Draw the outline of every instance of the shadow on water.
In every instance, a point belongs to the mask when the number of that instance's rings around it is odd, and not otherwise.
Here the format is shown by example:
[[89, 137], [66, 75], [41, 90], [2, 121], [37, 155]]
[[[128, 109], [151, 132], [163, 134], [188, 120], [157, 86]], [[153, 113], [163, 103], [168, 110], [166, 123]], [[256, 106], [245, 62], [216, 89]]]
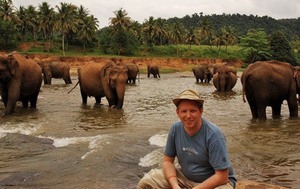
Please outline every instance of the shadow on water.
[[[140, 82], [127, 85], [124, 105], [122, 110], [108, 108], [106, 98], [102, 99], [102, 105], [95, 105], [95, 98], [89, 98], [87, 105], [82, 105], [79, 87], [75, 88], [71, 93], [67, 92], [77, 83], [77, 78], [73, 78], [73, 84], [65, 86], [61, 80], [53, 80], [53, 84], [48, 86], [43, 85], [38, 100], [38, 111], [29, 109], [23, 110], [19, 103], [16, 108], [15, 114], [5, 117], [0, 117], [0, 161], [0, 187], [21, 188], [134, 188], [141, 177], [152, 168], [160, 167], [161, 158], [168, 131], [174, 121], [178, 120], [171, 100], [180, 92], [188, 88], [199, 90], [205, 100], [203, 116], [220, 126], [226, 137], [231, 160], [238, 179], [247, 179], [266, 182], [293, 188], [299, 187], [300, 157], [299, 139], [300, 133], [300, 119], [290, 119], [287, 104], [282, 104], [282, 117], [278, 119], [271, 119], [271, 109], [267, 109], [267, 120], [263, 122], [251, 121], [251, 114], [248, 104], [243, 102], [240, 80], [232, 91], [224, 93], [217, 92], [212, 84], [197, 84], [191, 73], [176, 73], [172, 74], [163, 74], [161, 79], [147, 78], [145, 74], [141, 74]], [[0, 104], [0, 113], [4, 111], [3, 104]]]

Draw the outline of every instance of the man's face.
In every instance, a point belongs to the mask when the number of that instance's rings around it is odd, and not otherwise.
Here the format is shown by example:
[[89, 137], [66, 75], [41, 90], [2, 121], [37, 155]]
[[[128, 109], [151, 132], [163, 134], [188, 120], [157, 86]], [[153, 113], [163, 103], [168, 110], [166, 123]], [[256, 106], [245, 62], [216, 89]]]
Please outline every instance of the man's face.
[[190, 129], [197, 128], [201, 123], [201, 117], [203, 112], [203, 108], [200, 108], [197, 102], [196, 101], [186, 100], [181, 100], [176, 110], [176, 112], [178, 116], [183, 124], [185, 128]]

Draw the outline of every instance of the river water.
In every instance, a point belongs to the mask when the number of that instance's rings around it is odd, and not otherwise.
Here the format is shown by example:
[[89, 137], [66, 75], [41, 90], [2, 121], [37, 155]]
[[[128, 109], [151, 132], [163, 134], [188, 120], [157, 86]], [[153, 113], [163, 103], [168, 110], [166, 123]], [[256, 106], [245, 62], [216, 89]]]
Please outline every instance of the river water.
[[[94, 98], [88, 98], [88, 105], [82, 105], [79, 87], [75, 88], [71, 93], [67, 93], [74, 85], [65, 85], [63, 80], [55, 79], [51, 86], [42, 86], [37, 105], [38, 110], [22, 109], [20, 104], [18, 104], [13, 115], [0, 118], [0, 188], [63, 188], [81, 189], [106, 188], [134, 188], [141, 177], [152, 168], [160, 167], [161, 158], [168, 131], [172, 123], [178, 119], [175, 112], [175, 107], [171, 102], [172, 97], [187, 88], [199, 90], [205, 99], [203, 116], [220, 126], [226, 136], [231, 160], [238, 179], [247, 179], [275, 184], [291, 188], [300, 188], [300, 150], [299, 146], [300, 130], [300, 119], [289, 119], [289, 114], [286, 102], [282, 105], [282, 118], [275, 120], [271, 119], [271, 109], [267, 109], [267, 122], [251, 122], [251, 113], [247, 103], [243, 103], [240, 79], [231, 92], [223, 93], [216, 93], [213, 84], [196, 84], [192, 73], [174, 73], [172, 74], [162, 74], [162, 79], [148, 78], [142, 74], [140, 82], [135, 85], [127, 85], [123, 110], [108, 109], [105, 97], [100, 105], [94, 105]], [[72, 77], [73, 83], [77, 83], [77, 76]], [[0, 109], [2, 115], [4, 108], [2, 103]]]

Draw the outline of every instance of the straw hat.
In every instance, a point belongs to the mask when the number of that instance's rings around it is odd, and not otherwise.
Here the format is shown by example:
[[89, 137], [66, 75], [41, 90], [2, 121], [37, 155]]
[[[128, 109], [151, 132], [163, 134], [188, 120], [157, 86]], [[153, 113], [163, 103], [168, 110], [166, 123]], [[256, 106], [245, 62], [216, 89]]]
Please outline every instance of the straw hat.
[[196, 91], [189, 89], [187, 90], [185, 90], [180, 93], [177, 97], [172, 100], [175, 105], [178, 106], [178, 105], [180, 101], [185, 99], [186, 100], [191, 100], [199, 102], [202, 106], [204, 102], [204, 101], [201, 97], [199, 93]]

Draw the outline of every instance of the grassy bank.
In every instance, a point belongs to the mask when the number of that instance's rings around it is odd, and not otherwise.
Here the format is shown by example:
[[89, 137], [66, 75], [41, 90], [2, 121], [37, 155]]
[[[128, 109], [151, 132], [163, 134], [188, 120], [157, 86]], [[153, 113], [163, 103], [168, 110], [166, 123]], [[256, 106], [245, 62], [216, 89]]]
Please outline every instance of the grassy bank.
[[[179, 58], [201, 58], [218, 59], [216, 58], [225, 59], [239, 59], [243, 60], [245, 57], [241, 47], [237, 46], [229, 46], [227, 47], [223, 46], [219, 48], [215, 46], [197, 45], [177, 45], [167, 45], [169, 46], [163, 45], [165, 46], [154, 46], [150, 48], [147, 46], [140, 46], [133, 54], [127, 56], [134, 57], [161, 57], [172, 58], [170, 57]], [[24, 43], [20, 46], [19, 51], [23, 51], [25, 53], [30, 53], [34, 54], [38, 53], [45, 54], [50, 54], [58, 56], [62, 56], [63, 54], [58, 44], [53, 45], [49, 52], [45, 48], [42, 43]], [[69, 46], [65, 52], [66, 56], [91, 56], [110, 57], [114, 57], [119, 56], [114, 54], [105, 54], [97, 47], [93, 48], [89, 48], [85, 50], [85, 51], [77, 46]]]

